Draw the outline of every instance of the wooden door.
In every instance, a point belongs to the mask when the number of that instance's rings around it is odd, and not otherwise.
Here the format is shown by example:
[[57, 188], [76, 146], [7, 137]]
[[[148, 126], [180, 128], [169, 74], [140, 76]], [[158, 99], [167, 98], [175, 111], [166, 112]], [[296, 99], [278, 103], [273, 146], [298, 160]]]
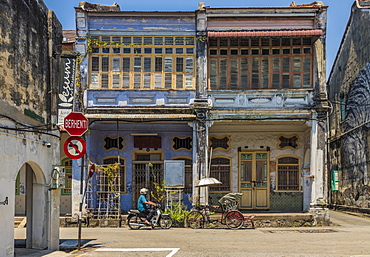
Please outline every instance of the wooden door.
[[248, 152], [239, 152], [239, 190], [243, 194], [240, 205], [240, 209], [269, 209], [270, 205], [269, 196], [270, 187], [269, 180], [269, 152], [265, 151], [252, 151]]

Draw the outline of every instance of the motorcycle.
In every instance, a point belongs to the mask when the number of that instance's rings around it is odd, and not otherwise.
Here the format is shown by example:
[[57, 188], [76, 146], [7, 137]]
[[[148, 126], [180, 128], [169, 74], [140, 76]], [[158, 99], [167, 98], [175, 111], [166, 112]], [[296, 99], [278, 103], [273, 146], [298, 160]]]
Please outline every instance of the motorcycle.
[[154, 212], [152, 217], [150, 221], [151, 225], [146, 224], [145, 222], [146, 218], [140, 211], [136, 210], [132, 210], [128, 211], [128, 214], [127, 223], [130, 228], [134, 230], [140, 229], [142, 227], [146, 227], [150, 226], [154, 229], [156, 227], [160, 227], [163, 229], [169, 229], [172, 225], [173, 221], [169, 214], [162, 213], [161, 208], [160, 210], [160, 205], [155, 206], [157, 207], [150, 206], [154, 209], [153, 213]]

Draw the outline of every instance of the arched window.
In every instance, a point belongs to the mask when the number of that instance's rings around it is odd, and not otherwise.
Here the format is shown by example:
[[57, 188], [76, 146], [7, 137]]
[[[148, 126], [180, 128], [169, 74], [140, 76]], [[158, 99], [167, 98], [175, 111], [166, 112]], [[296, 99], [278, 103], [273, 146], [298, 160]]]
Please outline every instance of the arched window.
[[231, 162], [229, 158], [225, 157], [214, 157], [213, 159], [212, 157], [211, 165], [210, 176], [217, 179], [222, 182], [222, 184], [213, 186], [210, 186], [209, 189], [211, 192], [230, 191], [230, 178]]
[[[125, 192], [126, 179], [125, 172], [125, 161], [123, 158], [119, 158], [120, 166], [120, 170], [113, 184], [114, 184], [114, 187], [122, 193]], [[118, 162], [118, 158], [116, 157], [108, 157], [103, 159], [102, 164], [105, 165], [114, 164]], [[101, 182], [102, 187], [104, 188], [108, 185], [107, 176], [105, 176]], [[104, 190], [102, 191], [108, 191], [108, 189]]]
[[300, 176], [299, 171], [299, 160], [297, 157], [289, 156], [285, 156], [277, 159], [277, 190], [280, 191], [299, 191], [299, 187], [300, 185], [299, 180]]

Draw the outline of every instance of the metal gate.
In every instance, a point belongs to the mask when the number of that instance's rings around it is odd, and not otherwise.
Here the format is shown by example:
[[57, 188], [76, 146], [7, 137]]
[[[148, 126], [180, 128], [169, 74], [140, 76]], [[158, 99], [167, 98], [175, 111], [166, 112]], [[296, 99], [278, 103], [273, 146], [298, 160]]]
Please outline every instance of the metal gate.
[[[153, 192], [154, 188], [153, 182], [162, 183], [164, 177], [163, 164], [162, 162], [158, 163], [151, 163], [151, 165], [148, 163], [133, 163], [133, 188], [132, 186], [133, 203], [135, 209], [137, 205], [137, 200], [140, 194], [140, 189], [145, 187], [145, 188], [149, 189], [149, 192]], [[150, 193], [147, 197], [150, 198]]]

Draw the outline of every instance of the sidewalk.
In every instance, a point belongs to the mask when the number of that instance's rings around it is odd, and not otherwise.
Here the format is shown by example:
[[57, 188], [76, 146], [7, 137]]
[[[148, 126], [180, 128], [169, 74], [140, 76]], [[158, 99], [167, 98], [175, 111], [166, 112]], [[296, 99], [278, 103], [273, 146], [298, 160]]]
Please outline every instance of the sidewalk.
[[[67, 234], [74, 228], [61, 228], [60, 236], [61, 240], [60, 251], [39, 250], [22, 248], [15, 248], [15, 256], [62, 256], [72, 256], [72, 254], [63, 251], [63, 249], [77, 249], [77, 241], [75, 235]], [[330, 211], [330, 217], [332, 224], [330, 227], [331, 229], [336, 228], [341, 228], [345, 230], [350, 230], [357, 229], [361, 230], [366, 229], [370, 226], [370, 219], [360, 217], [356, 215], [353, 215], [334, 211]], [[15, 229], [15, 235], [16, 241], [18, 246], [25, 246], [25, 242], [24, 235], [25, 229]], [[251, 233], [255, 233], [262, 232], [267, 230], [276, 231], [286, 231], [288, 228], [261, 228], [259, 229], [258, 226], [256, 230], [252, 230], [246, 229]], [[127, 229], [125, 228], [109, 228], [113, 231], [117, 231], [117, 233], [121, 233], [122, 229]], [[307, 227], [294, 227], [294, 230], [299, 230], [303, 231], [307, 230]], [[329, 226], [323, 227], [312, 228], [313, 230], [318, 229], [325, 229], [329, 228]], [[81, 245], [89, 244], [86, 240], [82, 240]], [[93, 228], [92, 230], [100, 230], [104, 231], [104, 228]], [[295, 212], [290, 215], [297, 215]], [[197, 231], [198, 235], [201, 230]], [[339, 234], [343, 237], [342, 233]], [[272, 215], [278, 215], [277, 213]], [[176, 231], [176, 228], [172, 229]], [[229, 233], [227, 229], [226, 233]], [[155, 233], [156, 236], [159, 233]], [[284, 215], [289, 215], [285, 213]]]

